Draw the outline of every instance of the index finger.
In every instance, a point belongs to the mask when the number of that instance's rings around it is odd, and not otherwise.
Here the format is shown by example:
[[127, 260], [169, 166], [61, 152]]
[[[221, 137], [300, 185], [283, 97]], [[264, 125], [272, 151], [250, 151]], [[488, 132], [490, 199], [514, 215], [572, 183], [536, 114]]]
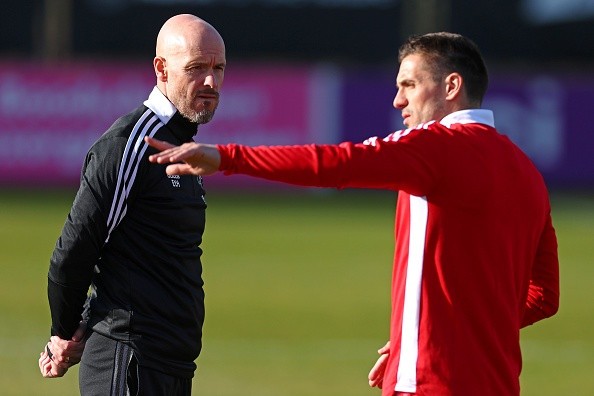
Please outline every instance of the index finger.
[[163, 141], [147, 136], [144, 139], [146, 143], [160, 151], [175, 147], [173, 144]]

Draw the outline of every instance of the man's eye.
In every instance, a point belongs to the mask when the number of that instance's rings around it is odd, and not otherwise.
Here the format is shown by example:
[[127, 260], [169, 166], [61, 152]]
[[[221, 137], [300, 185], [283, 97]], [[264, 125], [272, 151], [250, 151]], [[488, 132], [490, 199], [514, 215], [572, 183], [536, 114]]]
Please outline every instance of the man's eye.
[[199, 71], [205, 68], [204, 67], [203, 65], [195, 65], [190, 67], [189, 66], [188, 70], [193, 72], [194, 71]]

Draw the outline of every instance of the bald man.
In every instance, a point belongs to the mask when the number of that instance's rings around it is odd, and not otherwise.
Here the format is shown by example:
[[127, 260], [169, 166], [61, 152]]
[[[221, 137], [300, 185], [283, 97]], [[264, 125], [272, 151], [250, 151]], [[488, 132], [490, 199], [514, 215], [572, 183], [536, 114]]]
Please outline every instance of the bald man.
[[80, 362], [79, 378], [81, 395], [124, 395], [128, 394], [157, 395], [190, 395], [196, 360], [200, 352], [204, 309], [204, 299], [200, 245], [205, 225], [206, 202], [201, 178], [194, 176], [166, 176], [164, 165], [148, 162], [148, 156], [156, 151], [143, 142], [147, 135], [177, 145], [192, 141], [199, 125], [211, 121], [217, 108], [226, 65], [224, 41], [214, 27], [196, 16], [185, 14], [168, 19], [158, 34], [153, 64], [157, 83], [146, 101], [135, 110], [117, 120], [90, 148], [83, 164], [80, 186], [50, 261], [48, 277], [48, 296], [51, 314], [51, 337], [39, 359], [40, 371], [45, 378], [62, 377], [71, 366]]

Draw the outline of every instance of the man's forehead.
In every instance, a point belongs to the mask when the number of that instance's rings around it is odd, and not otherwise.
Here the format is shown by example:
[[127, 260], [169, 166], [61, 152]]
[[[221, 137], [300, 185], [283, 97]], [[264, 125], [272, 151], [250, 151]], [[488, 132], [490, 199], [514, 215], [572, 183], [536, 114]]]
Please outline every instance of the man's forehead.
[[192, 62], [209, 63], [213, 62], [217, 64], [226, 63], [225, 52], [220, 50], [212, 49], [206, 49], [202, 48], [188, 53], [186, 59], [187, 61]]
[[180, 62], [185, 64], [197, 62], [202, 63], [206, 62], [209, 63], [213, 62], [218, 64], [221, 63], [225, 63], [225, 48], [217, 43], [203, 43], [188, 43], [191, 45], [185, 46], [178, 46], [174, 51], [170, 51], [169, 56], [171, 59], [175, 58]]
[[404, 80], [417, 80], [422, 77], [425, 77], [429, 72], [425, 62], [423, 56], [419, 54], [412, 54], [404, 58], [400, 64], [400, 65], [397, 77], [397, 81]]

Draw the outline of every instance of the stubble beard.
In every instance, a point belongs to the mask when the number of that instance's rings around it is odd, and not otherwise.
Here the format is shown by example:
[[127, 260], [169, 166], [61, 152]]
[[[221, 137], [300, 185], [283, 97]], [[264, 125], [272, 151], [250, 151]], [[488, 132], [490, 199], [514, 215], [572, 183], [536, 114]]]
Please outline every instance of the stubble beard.
[[[183, 95], [173, 95], [172, 100], [178, 111], [182, 116], [193, 123], [202, 124], [208, 123], [214, 116], [218, 104], [216, 101], [211, 111], [207, 108], [197, 111], [192, 108], [192, 101], [185, 101], [182, 99]], [[208, 107], [209, 103], [204, 101], [203, 106]]]
[[192, 122], [199, 124], [203, 124], [207, 123], [213, 119], [215, 112], [215, 110], [210, 111], [212, 110], [203, 109], [203, 110], [186, 115], [182, 113], [183, 116]]
[[214, 116], [216, 110], [216, 106], [211, 110], [207, 109], [203, 109], [199, 111], [196, 111], [190, 108], [190, 106], [180, 106], [178, 110], [182, 116], [192, 122], [199, 124], [204, 124], [210, 122]]

